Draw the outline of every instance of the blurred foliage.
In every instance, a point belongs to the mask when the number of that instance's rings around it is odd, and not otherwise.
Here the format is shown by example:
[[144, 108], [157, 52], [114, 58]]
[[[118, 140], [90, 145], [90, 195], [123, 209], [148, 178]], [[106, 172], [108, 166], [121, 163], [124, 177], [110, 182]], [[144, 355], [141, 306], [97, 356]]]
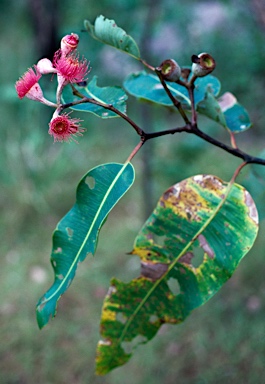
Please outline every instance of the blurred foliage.
[[[111, 214], [102, 231], [96, 257], [80, 266], [77, 278], [68, 293], [61, 299], [58, 318], [46, 329], [38, 332], [34, 311], [36, 300], [52, 281], [50, 261], [51, 236], [56, 224], [74, 202], [75, 190], [78, 181], [87, 170], [103, 162], [125, 160], [137, 142], [134, 132], [120, 118], [102, 122], [97, 117], [78, 114], [87, 130], [79, 145], [54, 143], [47, 132], [51, 109], [27, 100], [18, 100], [14, 88], [15, 81], [34, 63], [40, 58], [34, 47], [34, 26], [29, 11], [30, 3], [26, 1], [2, 0], [0, 4], [0, 43], [1, 129], [0, 133], [1, 189], [0, 203], [1, 211], [1, 277], [0, 329], [1, 381], [8, 384], [61, 383], [140, 384], [148, 382], [173, 384], [178, 380], [182, 383], [214, 383], [232, 382], [259, 383], [264, 373], [264, 313], [265, 285], [262, 271], [264, 250], [264, 223], [257, 242], [234, 276], [216, 297], [194, 313], [179, 327], [164, 326], [160, 332], [164, 335], [141, 349], [136, 357], [126, 366], [114, 371], [106, 378], [94, 377], [94, 352], [98, 336], [98, 327], [102, 302], [112, 276], [128, 280], [138, 275], [138, 264], [134, 257], [124, 255], [131, 250], [133, 240], [144, 220], [141, 183], [142, 179], [143, 159], [140, 155], [133, 160], [136, 171], [136, 183]], [[151, 64], [158, 65], [165, 59], [172, 57], [182, 65], [190, 64], [190, 56], [206, 50], [215, 57], [218, 66], [214, 74], [222, 82], [222, 92], [231, 91], [249, 112], [254, 125], [252, 129], [237, 137], [240, 147], [257, 155], [264, 146], [261, 138], [265, 121], [264, 97], [265, 71], [264, 31], [261, 27], [252, 1], [243, 0], [203, 1], [198, 2], [165, 0], [157, 3], [126, 0], [91, 2], [80, 0], [76, 2], [66, 0], [58, 3], [58, 47], [62, 35], [72, 32], [80, 34], [80, 51], [90, 60], [92, 69], [91, 76], [98, 75], [98, 86], [119, 85], [130, 72], [143, 69], [138, 62], [93, 40], [86, 32], [82, 32], [84, 18], [92, 20], [101, 13], [113, 19], [140, 43], [149, 12], [154, 12], [151, 37], [148, 43]], [[200, 173], [214, 174], [227, 181], [240, 161], [202, 141], [198, 138], [180, 134], [174, 137], [164, 137], [144, 145], [143, 152], [152, 147], [152, 188], [155, 201], [171, 185], [187, 177]], [[141, 125], [150, 124], [153, 130], [175, 127], [180, 123], [178, 116], [159, 107], [144, 106], [154, 116], [150, 122], [140, 120], [138, 104], [130, 98], [128, 113]], [[202, 117], [199, 122], [202, 129], [225, 141], [225, 131]], [[44, 79], [49, 94], [56, 82]], [[244, 170], [238, 181], [240, 184], [248, 172]]]

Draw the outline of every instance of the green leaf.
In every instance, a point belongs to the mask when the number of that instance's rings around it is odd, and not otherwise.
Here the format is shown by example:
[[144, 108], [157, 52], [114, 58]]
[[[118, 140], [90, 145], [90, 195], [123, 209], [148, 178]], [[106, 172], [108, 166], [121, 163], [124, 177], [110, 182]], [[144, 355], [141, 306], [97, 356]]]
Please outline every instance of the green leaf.
[[227, 128], [227, 125], [225, 117], [223, 113], [220, 105], [217, 100], [212, 93], [212, 92], [207, 90], [205, 94], [204, 100], [199, 103], [197, 109], [198, 112], [206, 116]]
[[227, 127], [230, 131], [234, 133], [238, 133], [244, 131], [248, 129], [252, 126], [248, 113], [243, 106], [240, 105], [234, 95], [229, 92], [224, 93], [218, 100], [218, 102], [221, 107], [223, 113], [225, 117]]
[[214, 96], [218, 96], [220, 91], [221, 87], [220, 81], [216, 77], [211, 75], [207, 75], [207, 76], [199, 78], [196, 79], [195, 84], [194, 95], [195, 107], [197, 108], [198, 103], [202, 100], [203, 100], [207, 91], [210, 91]]
[[[124, 87], [128, 93], [138, 98], [154, 102], [166, 106], [172, 107], [174, 105], [166, 93], [157, 76], [152, 74], [148, 74], [144, 71], [142, 71], [137, 73], [131, 74], [124, 80]], [[205, 77], [196, 79], [194, 92], [195, 106], [204, 99], [207, 89], [211, 90], [216, 97], [220, 90], [220, 84], [218, 79], [210, 75]], [[179, 84], [166, 82], [168, 87], [172, 93], [186, 108], [190, 108], [191, 105], [187, 89]]]
[[121, 28], [117, 26], [114, 20], [107, 19], [102, 15], [96, 18], [94, 26], [87, 20], [84, 21], [84, 25], [89, 34], [95, 39], [118, 49], [132, 56], [137, 59], [140, 59], [140, 54], [139, 49], [134, 39], [129, 35]]
[[[76, 86], [74, 87], [85, 97], [92, 98], [95, 100], [105, 104], [110, 104], [120, 111], [126, 114], [126, 101], [128, 97], [122, 88], [114, 86], [110, 87], [104, 87], [102, 88], [97, 86], [97, 76], [94, 76], [92, 80], [88, 83], [86, 87]], [[94, 114], [102, 118], [119, 117], [119, 115], [100, 106], [90, 103], [86, 103], [82, 104], [79, 104], [71, 107], [71, 109], [79, 111], [89, 112]], [[63, 102], [68, 103], [80, 100], [81, 98], [73, 95], [71, 87], [65, 87], [63, 93]]]
[[105, 374], [112, 369], [127, 362], [137, 345], [145, 343], [154, 337], [162, 324], [167, 323], [176, 324], [182, 322], [192, 310], [200, 306], [210, 299], [232, 275], [240, 261], [253, 245], [258, 232], [258, 218], [255, 205], [249, 193], [240, 185], [224, 182], [215, 176], [207, 175], [198, 175], [187, 179], [173, 186], [165, 192], [159, 201], [156, 208], [137, 236], [132, 253], [139, 256], [141, 260], [141, 276], [128, 283], [113, 279], [108, 293], [104, 301], [101, 323], [101, 332], [102, 340], [98, 343], [97, 356], [97, 374]]
[[206, 91], [204, 99], [199, 103], [197, 109], [199, 113], [203, 114], [220, 124], [226, 128], [230, 131], [234, 133], [242, 132], [251, 127], [251, 123], [247, 112], [237, 101], [237, 100], [231, 93], [227, 92], [221, 97], [217, 100], [210, 90]]
[[47, 324], [50, 318], [54, 317], [56, 313], [57, 302], [62, 294], [68, 289], [75, 275], [78, 263], [84, 260], [88, 254], [95, 254], [99, 232], [108, 214], [133, 183], [134, 179], [134, 171], [133, 166], [129, 163], [124, 164], [110, 163], [101, 165], [89, 171], [81, 180], [77, 188], [76, 201], [75, 205], [58, 224], [53, 236], [53, 245], [51, 257], [51, 262], [55, 276], [54, 283], [39, 301], [37, 305], [37, 320], [40, 328]]

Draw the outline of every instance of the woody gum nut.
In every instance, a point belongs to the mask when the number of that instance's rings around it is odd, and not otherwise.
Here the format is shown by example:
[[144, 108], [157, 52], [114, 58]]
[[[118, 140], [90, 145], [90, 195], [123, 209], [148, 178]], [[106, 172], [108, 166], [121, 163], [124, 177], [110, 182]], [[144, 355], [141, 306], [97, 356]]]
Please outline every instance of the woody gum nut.
[[207, 53], [202, 53], [198, 55], [199, 56], [193, 55], [191, 59], [192, 59], [193, 64], [191, 69], [193, 74], [198, 77], [202, 77], [207, 75], [212, 72], [215, 68], [216, 64], [215, 65], [215, 61], [212, 56]]
[[174, 82], [178, 80], [180, 78], [181, 74], [181, 69], [177, 62], [176, 61], [172, 59], [168, 59], [168, 60], [163, 61], [160, 66], [161, 73], [164, 79], [168, 81]]

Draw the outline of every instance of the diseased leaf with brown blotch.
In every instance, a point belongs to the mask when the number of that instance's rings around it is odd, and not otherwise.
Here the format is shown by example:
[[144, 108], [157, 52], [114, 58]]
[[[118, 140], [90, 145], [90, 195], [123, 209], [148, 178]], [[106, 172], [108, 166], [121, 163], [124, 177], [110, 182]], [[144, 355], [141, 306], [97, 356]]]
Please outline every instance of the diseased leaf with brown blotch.
[[101, 340], [98, 345], [97, 354], [97, 374], [105, 374], [112, 369], [127, 362], [137, 345], [145, 343], [152, 339], [163, 323], [180, 323], [195, 309], [211, 298], [232, 275], [240, 261], [253, 245], [258, 231], [258, 217], [255, 205], [250, 195], [242, 186], [224, 182], [215, 176], [199, 175], [187, 179], [175, 185], [166, 191], [159, 201], [156, 208], [143, 227], [136, 238], [132, 254], [138, 255], [141, 260], [141, 276], [126, 284], [117, 279], [112, 279], [110, 288], [103, 305], [101, 324]]

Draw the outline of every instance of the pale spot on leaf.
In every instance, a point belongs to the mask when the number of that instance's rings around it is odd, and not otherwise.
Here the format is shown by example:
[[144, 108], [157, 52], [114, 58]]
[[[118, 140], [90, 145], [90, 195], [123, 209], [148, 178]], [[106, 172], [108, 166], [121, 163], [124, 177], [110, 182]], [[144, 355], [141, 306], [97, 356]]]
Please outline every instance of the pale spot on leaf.
[[210, 246], [205, 237], [202, 234], [198, 236], [198, 239], [201, 247], [204, 251], [210, 258], [214, 258], [215, 253], [214, 252], [212, 248]]
[[95, 179], [93, 177], [89, 176], [87, 176], [85, 180], [85, 182], [89, 188], [93, 190], [95, 187]]
[[249, 215], [252, 220], [257, 224], [259, 223], [258, 214], [255, 204], [250, 194], [245, 190], [244, 194], [245, 198], [245, 202], [249, 209]]
[[66, 230], [69, 237], [72, 237], [74, 232], [71, 228], [67, 227]]
[[180, 287], [178, 282], [177, 279], [172, 278], [169, 278], [168, 282], [167, 280], [167, 285], [168, 283], [169, 288], [174, 295], [176, 295], [180, 293]]
[[237, 103], [237, 100], [233, 94], [229, 92], [225, 92], [218, 100], [218, 102], [223, 112], [224, 112], [232, 107]]

